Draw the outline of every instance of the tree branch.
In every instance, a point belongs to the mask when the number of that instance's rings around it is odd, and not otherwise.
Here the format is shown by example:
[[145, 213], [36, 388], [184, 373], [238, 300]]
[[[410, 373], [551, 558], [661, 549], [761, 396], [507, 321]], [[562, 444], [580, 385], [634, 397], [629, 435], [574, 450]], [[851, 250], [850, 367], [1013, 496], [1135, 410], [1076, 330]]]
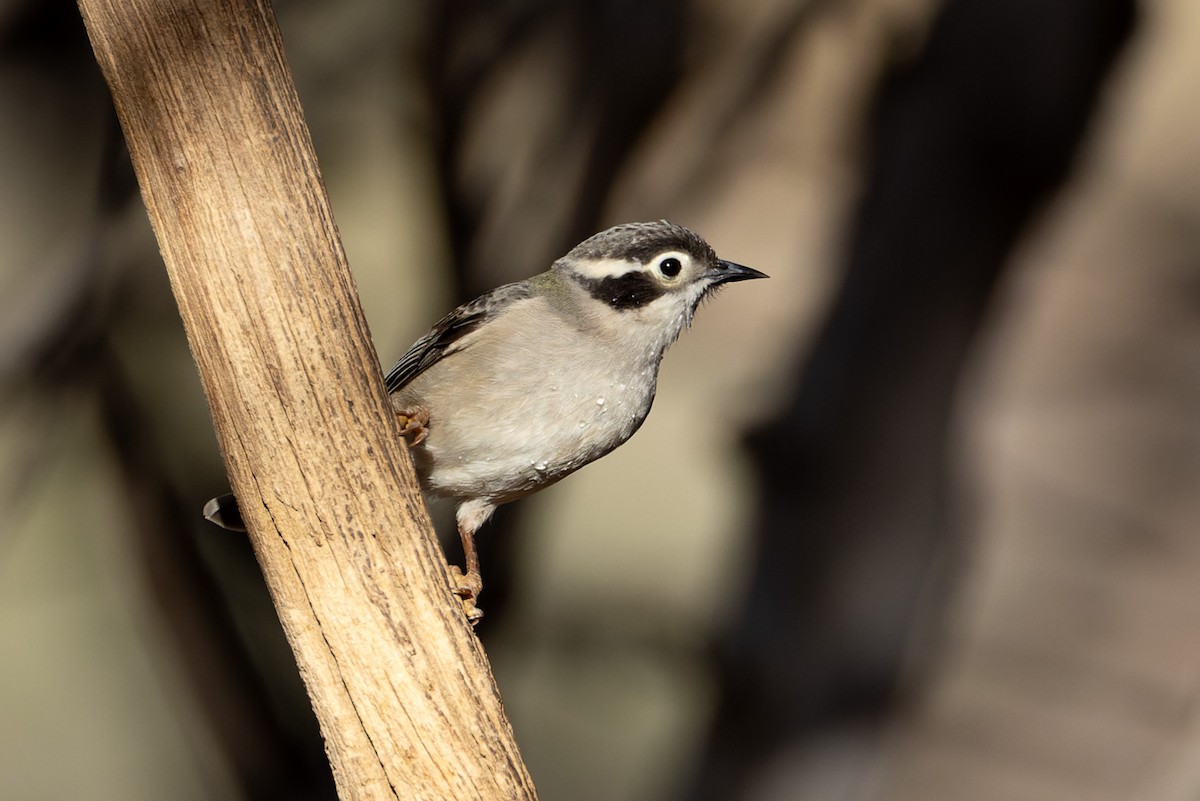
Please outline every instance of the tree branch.
[[219, 440], [255, 549], [317, 714], [342, 799], [421, 798], [534, 799], [537, 794], [522, 762], [484, 655], [450, 591], [446, 569], [380, 379], [379, 367], [334, 224], [272, 13], [267, 3], [250, 0], [78, 0], [98, 61], [108, 81], [210, 405]]

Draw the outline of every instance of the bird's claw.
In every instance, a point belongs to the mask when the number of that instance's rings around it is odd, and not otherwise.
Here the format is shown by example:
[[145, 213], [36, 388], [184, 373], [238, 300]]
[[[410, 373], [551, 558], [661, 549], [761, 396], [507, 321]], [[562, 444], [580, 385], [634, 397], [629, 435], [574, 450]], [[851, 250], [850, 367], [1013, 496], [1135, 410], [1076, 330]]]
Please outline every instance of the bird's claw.
[[452, 564], [450, 568], [452, 592], [460, 598], [464, 613], [469, 623], [473, 626], [477, 625], [484, 615], [483, 611], [475, 603], [482, 589], [482, 579], [478, 574], [464, 573], [460, 568]]
[[428, 434], [429, 412], [424, 406], [419, 406], [409, 409], [395, 409], [401, 426], [401, 435], [407, 442], [410, 448], [421, 444], [426, 438]]

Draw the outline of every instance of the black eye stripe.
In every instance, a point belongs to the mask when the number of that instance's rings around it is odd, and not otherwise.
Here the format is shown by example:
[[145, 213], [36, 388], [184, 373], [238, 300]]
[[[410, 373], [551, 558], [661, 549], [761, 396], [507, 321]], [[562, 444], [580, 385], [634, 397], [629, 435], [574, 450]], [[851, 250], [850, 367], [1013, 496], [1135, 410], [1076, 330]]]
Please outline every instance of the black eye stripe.
[[663, 295], [665, 291], [653, 278], [641, 271], [633, 271], [617, 276], [610, 276], [602, 279], [588, 278], [581, 279], [584, 286], [593, 297], [619, 310], [638, 308], [644, 307]]

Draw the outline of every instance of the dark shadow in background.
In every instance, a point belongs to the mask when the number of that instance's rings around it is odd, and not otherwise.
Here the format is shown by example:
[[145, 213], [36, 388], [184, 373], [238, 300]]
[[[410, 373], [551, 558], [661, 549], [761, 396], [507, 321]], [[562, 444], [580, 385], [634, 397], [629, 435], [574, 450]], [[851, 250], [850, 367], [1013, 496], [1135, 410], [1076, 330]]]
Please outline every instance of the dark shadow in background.
[[1066, 177], [1105, 78], [1136, 23], [1134, 1], [1125, 0], [950, 0], [918, 59], [889, 78], [876, 101], [866, 190], [850, 235], [843, 284], [801, 374], [800, 386], [782, 416], [749, 439], [761, 480], [759, 550], [745, 607], [722, 649], [719, 708], [710, 738], [687, 798], [696, 801], [743, 799], [776, 760], [792, 757], [833, 730], [873, 728], [889, 710], [905, 651], [936, 554], [959, 538], [946, 516], [954, 488], [947, 461], [951, 414], [960, 375], [987, 310], [989, 298], [1018, 238]]

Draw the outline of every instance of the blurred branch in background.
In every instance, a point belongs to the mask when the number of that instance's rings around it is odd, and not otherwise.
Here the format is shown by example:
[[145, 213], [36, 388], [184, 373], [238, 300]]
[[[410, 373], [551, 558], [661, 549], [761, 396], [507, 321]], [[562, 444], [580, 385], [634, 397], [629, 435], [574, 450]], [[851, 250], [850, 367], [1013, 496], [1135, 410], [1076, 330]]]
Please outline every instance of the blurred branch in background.
[[658, 113], [680, 76], [688, 17], [683, 0], [592, 2], [483, 2], [464, 0], [440, 5], [434, 15], [429, 51], [430, 92], [438, 110], [439, 158], [455, 261], [465, 273], [461, 293], [470, 298], [499, 283], [527, 276], [533, 265], [545, 265], [602, 226], [599, 222], [615, 176]]
[[855, 766], [888, 713], [919, 612], [941, 608], [962, 547], [961, 520], [951, 515], [958, 490], [950, 465], [950, 434], [957, 389], [997, 280], [1022, 232], [1062, 182], [1074, 157], [1100, 87], [1133, 28], [1133, 0], [1063, 0], [1052, 5], [1033, 0], [949, 0], [918, 59], [885, 82], [875, 107], [863, 200], [849, 235], [845, 275], [834, 305], [803, 366], [799, 388], [782, 416], [751, 439], [763, 488], [757, 564], [747, 603], [729, 639], [722, 671], [719, 715], [691, 797], [698, 800], [824, 798], [793, 784], [805, 759], [842, 758]]
[[1200, 653], [1191, 634], [1200, 618], [1200, 543], [1196, 536], [1200, 510], [1200, 372], [1194, 344], [1200, 337], [1200, 193], [1192, 177], [1200, 173], [1200, 119], [1187, 102], [1200, 75], [1200, 5], [1170, 1], [1141, 3], [1135, 39], [1123, 54], [1075, 178], [1016, 254], [960, 408], [959, 474], [973, 488], [972, 557], [946, 627], [946, 642], [920, 696], [891, 720], [876, 797], [897, 801], [949, 796], [954, 787], [978, 787], [981, 801], [1018, 797], [1032, 801], [1173, 801], [1198, 797], [1197, 726]]

